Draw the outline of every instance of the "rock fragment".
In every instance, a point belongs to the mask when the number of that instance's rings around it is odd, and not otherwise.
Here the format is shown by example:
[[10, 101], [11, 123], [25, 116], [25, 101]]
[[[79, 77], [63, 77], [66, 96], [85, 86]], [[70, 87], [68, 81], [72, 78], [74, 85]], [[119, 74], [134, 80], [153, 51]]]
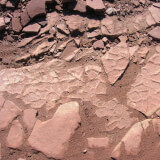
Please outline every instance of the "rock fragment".
[[22, 29], [22, 27], [20, 22], [20, 18], [18, 17], [13, 17], [12, 20], [12, 30], [15, 32], [19, 33]]
[[160, 40], [160, 27], [158, 26], [156, 27], [149, 32], [148, 34], [155, 39]]
[[89, 19], [88, 25], [88, 29], [95, 29], [99, 27], [100, 27], [100, 21], [99, 20], [91, 19], [90, 21]]
[[64, 23], [61, 23], [57, 25], [57, 29], [61, 31], [61, 32], [67, 34], [65, 35], [69, 35], [69, 33], [70, 33], [67, 27]]
[[106, 8], [105, 7], [102, 0], [86, 0], [86, 2], [87, 6], [91, 8], [96, 11], [102, 11]]
[[0, 17], [0, 30], [3, 30], [5, 27], [5, 22], [3, 17]]
[[34, 109], [27, 109], [25, 110], [24, 110], [23, 114], [23, 118], [22, 118], [25, 125], [28, 130], [30, 130], [34, 127], [34, 123], [35, 124], [37, 119], [36, 118], [37, 111]]
[[11, 128], [6, 139], [7, 141], [7, 145], [8, 147], [16, 149], [16, 148], [20, 148], [23, 143], [23, 138], [24, 134], [22, 126], [18, 120], [14, 120], [16, 121], [13, 121]]
[[6, 100], [1, 110], [0, 111], [0, 130], [2, 130], [8, 127], [8, 126], [12, 121], [15, 117], [19, 115], [21, 111], [21, 109], [16, 106], [13, 102]]
[[39, 120], [37, 121], [31, 134], [28, 140], [30, 146], [35, 149], [44, 153], [46, 156], [51, 157], [56, 159], [60, 159], [64, 157], [64, 153], [67, 151], [68, 145], [69, 140], [74, 133], [76, 128], [78, 127], [80, 122], [79, 109], [79, 104], [76, 102], [69, 102], [59, 106], [59, 107], [54, 115], [52, 119], [42, 122]]
[[103, 49], [104, 47], [104, 42], [101, 40], [97, 40], [96, 43], [95, 41], [93, 45], [94, 49]]
[[30, 33], [38, 33], [40, 30], [41, 26], [39, 24], [35, 23], [32, 23], [23, 28], [23, 32]]

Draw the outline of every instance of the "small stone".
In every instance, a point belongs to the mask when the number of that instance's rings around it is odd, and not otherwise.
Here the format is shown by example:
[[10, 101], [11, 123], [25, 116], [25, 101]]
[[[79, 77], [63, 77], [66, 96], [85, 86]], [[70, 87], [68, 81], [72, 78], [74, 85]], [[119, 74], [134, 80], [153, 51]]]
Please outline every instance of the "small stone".
[[3, 30], [5, 27], [5, 22], [3, 17], [0, 17], [0, 30]]
[[83, 154], [86, 154], [87, 153], [87, 149], [84, 149], [83, 152]]
[[110, 143], [109, 140], [109, 138], [105, 137], [107, 138], [99, 138], [89, 137], [91, 138], [87, 138], [88, 142], [88, 147], [91, 148], [108, 148]]
[[19, 122], [18, 120], [15, 120], [12, 125], [6, 140], [7, 140], [7, 145], [8, 147], [16, 149], [16, 148], [20, 148], [20, 147], [23, 143], [23, 138], [24, 134], [22, 126]]
[[57, 25], [57, 29], [61, 31], [61, 32], [66, 34], [67, 35], [70, 33], [67, 27], [64, 23], [61, 23]]
[[105, 44], [108, 40], [108, 38], [107, 37], [103, 37], [102, 40]]
[[104, 47], [104, 42], [101, 40], [97, 40], [99, 41], [94, 42], [93, 46], [95, 50], [96, 49], [103, 49]]
[[87, 35], [88, 39], [94, 38], [99, 36], [102, 35], [101, 30], [99, 29], [97, 29], [91, 32], [88, 32]]
[[115, 12], [117, 12], [115, 8], [110, 7], [110, 8], [107, 9], [106, 12], [108, 15], [112, 15], [117, 13]]
[[86, 1], [84, 0], [78, 0], [76, 4], [76, 5], [73, 10], [78, 11], [82, 13], [85, 13], [86, 11]]
[[91, 19], [90, 21], [89, 19], [88, 25], [88, 29], [95, 29], [99, 27], [100, 27], [100, 21], [99, 20]]
[[27, 109], [25, 110], [24, 110], [23, 114], [23, 118], [22, 118], [24, 123], [28, 130], [30, 130], [34, 127], [34, 123], [35, 125], [37, 118], [36, 120], [37, 110], [33, 109]]
[[158, 26], [156, 27], [149, 32], [148, 34], [155, 39], [160, 40], [160, 27]]
[[30, 33], [38, 33], [40, 30], [41, 26], [37, 23], [32, 23], [28, 25], [24, 28], [23, 27], [23, 32]]
[[102, 0], [86, 0], [87, 6], [91, 8], [96, 11], [102, 11], [106, 8], [105, 7]]
[[6, 17], [5, 16], [4, 22], [5, 20], [5, 24], [6, 24], [10, 23], [11, 19], [12, 18]]

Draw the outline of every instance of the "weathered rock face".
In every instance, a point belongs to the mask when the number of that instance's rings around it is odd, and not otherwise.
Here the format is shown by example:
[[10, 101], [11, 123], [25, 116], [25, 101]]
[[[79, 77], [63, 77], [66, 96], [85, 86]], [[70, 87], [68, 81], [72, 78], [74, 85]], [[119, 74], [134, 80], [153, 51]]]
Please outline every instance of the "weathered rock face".
[[0, 130], [6, 129], [10, 123], [11, 123], [14, 118], [20, 114], [21, 110], [21, 109], [16, 106], [13, 102], [6, 100], [6, 101], [2, 103], [4, 104], [0, 111]]
[[146, 65], [141, 69], [141, 73], [139, 73], [134, 83], [131, 87], [131, 89], [128, 93], [127, 95], [128, 99], [127, 98], [128, 105], [137, 110], [143, 113], [147, 116], [151, 116], [158, 108], [159, 110], [159, 102], [160, 104], [159, 95], [160, 97], [159, 91], [160, 85], [159, 80], [160, 72], [159, 74], [160, 66], [160, 58], [159, 54], [156, 54], [150, 58]]
[[105, 7], [102, 0], [87, 0], [86, 2], [88, 7], [89, 7], [96, 11], [102, 11], [106, 8]]
[[102, 58], [102, 62], [106, 73], [108, 77], [108, 79], [110, 83], [110, 84], [114, 84], [118, 79], [124, 72], [126, 68], [129, 63], [129, 53], [128, 48], [126, 43], [120, 43], [116, 46], [111, 48]]
[[8, 135], [6, 139], [7, 143], [7, 146], [11, 148], [14, 148], [15, 149], [20, 147], [23, 143], [23, 138], [24, 134], [22, 126], [19, 122], [20, 121], [16, 120], [14, 121], [13, 122], [13, 123]]
[[0, 17], [0, 30], [3, 30], [5, 27], [5, 22], [3, 17]]
[[149, 32], [149, 35], [155, 39], [160, 40], [160, 27], [158, 27], [160, 26], [156, 27]]
[[128, 113], [128, 108], [120, 104], [117, 100], [118, 99], [113, 99], [107, 102], [103, 103], [104, 104], [97, 109], [96, 110], [95, 114], [99, 117], [107, 117], [108, 121], [109, 121], [106, 125], [106, 129], [107, 131], [111, 131], [117, 128], [120, 129], [129, 128], [136, 120], [137, 122], [137, 119], [133, 117], [132, 118], [129, 112]]
[[61, 105], [57, 110], [52, 119], [49, 120], [44, 122], [38, 121], [37, 121], [33, 130], [28, 140], [30, 146], [33, 148], [42, 152], [49, 157], [55, 158], [58, 159], [63, 158], [65, 151], [67, 151], [68, 145], [69, 140], [73, 134], [75, 130], [79, 125], [80, 121], [79, 110], [79, 104], [76, 102], [68, 102], [68, 103]]
[[41, 26], [39, 24], [35, 23], [32, 23], [27, 26], [23, 28], [23, 32], [30, 33], [38, 33], [40, 30]]
[[23, 29], [22, 28], [20, 21], [20, 18], [18, 17], [13, 17], [12, 20], [12, 30], [15, 32], [19, 32]]

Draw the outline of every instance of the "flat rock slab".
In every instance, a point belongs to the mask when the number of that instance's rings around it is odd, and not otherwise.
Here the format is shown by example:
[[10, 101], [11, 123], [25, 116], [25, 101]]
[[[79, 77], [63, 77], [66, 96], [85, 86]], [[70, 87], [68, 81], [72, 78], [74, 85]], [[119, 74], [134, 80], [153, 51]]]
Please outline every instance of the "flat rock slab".
[[117, 46], [113, 47], [108, 51], [107, 52], [102, 58], [102, 62], [106, 73], [108, 77], [109, 82], [113, 85], [124, 72], [127, 67], [129, 63], [129, 53], [128, 48], [126, 43], [119, 43]]
[[91, 8], [96, 11], [102, 11], [106, 8], [105, 7], [102, 0], [87, 0], [86, 2], [87, 6]]
[[24, 134], [22, 126], [18, 120], [14, 120], [12, 125], [8, 135], [6, 139], [7, 143], [7, 145], [8, 147], [16, 149], [16, 148], [20, 148], [23, 143]]
[[149, 32], [148, 34], [155, 39], [160, 40], [160, 27], [158, 27], [160, 26], [156, 27]]
[[137, 118], [131, 117], [131, 113], [128, 110], [128, 108], [122, 105], [115, 99], [115, 98], [107, 102], [102, 102], [102, 105], [98, 105], [100, 106], [97, 108], [95, 113], [99, 118], [103, 117], [107, 117], [108, 121], [108, 123], [106, 125], [106, 129], [107, 131], [111, 131], [118, 128], [119, 129], [124, 129], [129, 128], [132, 124], [138, 120]]
[[160, 56], [159, 54], [155, 54], [149, 59], [146, 65], [141, 69], [141, 73], [139, 73], [137, 77], [135, 82], [131, 85], [131, 89], [130, 90], [127, 94], [127, 102], [129, 106], [141, 112], [147, 116], [150, 116], [160, 108], [159, 103], [160, 105], [160, 98], [159, 100], [160, 94]]
[[10, 123], [11, 123], [13, 119], [21, 113], [21, 109], [17, 107], [14, 103], [8, 100], [7, 99], [4, 103], [4, 104], [1, 110], [0, 111], [0, 130], [3, 130], [7, 128]]
[[30, 24], [23, 28], [23, 32], [30, 33], [38, 33], [40, 30], [41, 26], [40, 25], [36, 23], [31, 23], [33, 24]]
[[42, 152], [47, 156], [52, 158], [59, 159], [63, 158], [65, 152], [67, 151], [68, 147], [68, 143], [75, 130], [79, 125], [80, 121], [79, 110], [79, 104], [76, 102], [69, 102], [60, 106], [59, 106], [52, 119], [48, 120], [49, 121], [42, 122], [39, 120], [37, 121], [33, 130], [28, 140], [30, 146], [35, 149]]

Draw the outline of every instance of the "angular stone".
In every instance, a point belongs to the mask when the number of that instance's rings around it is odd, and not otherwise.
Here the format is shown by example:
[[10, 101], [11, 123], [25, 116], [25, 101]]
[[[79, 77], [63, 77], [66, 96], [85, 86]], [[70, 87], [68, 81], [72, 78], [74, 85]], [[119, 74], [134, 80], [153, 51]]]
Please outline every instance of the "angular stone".
[[160, 108], [159, 103], [160, 105], [160, 98], [159, 100], [160, 92], [159, 93], [160, 85], [160, 80], [159, 82], [160, 76], [160, 56], [159, 54], [155, 54], [149, 59], [146, 65], [142, 68], [140, 73], [138, 74], [136, 79], [134, 83], [131, 85], [131, 89], [130, 90], [127, 94], [127, 102], [129, 106], [141, 112], [147, 116], [150, 116]]
[[21, 13], [21, 25], [23, 26], [27, 25], [30, 21], [31, 19], [28, 14], [26, 9], [25, 11]]
[[6, 129], [10, 123], [11, 123], [14, 118], [20, 114], [21, 110], [21, 109], [17, 107], [14, 103], [8, 100], [6, 100], [4, 104], [4, 105], [0, 111], [0, 130]]
[[20, 22], [20, 18], [16, 17], [13, 17], [12, 20], [12, 30], [15, 32], [19, 33], [22, 29], [21, 23]]
[[151, 120], [150, 119], [146, 119], [148, 120], [145, 120], [141, 122], [139, 122], [133, 125], [131, 128], [125, 135], [120, 142], [114, 149], [112, 153], [111, 157], [116, 159], [119, 160], [121, 155], [122, 149], [123, 144], [124, 144], [125, 154], [127, 155], [134, 156], [138, 154], [141, 150], [141, 146], [142, 136], [145, 136], [143, 135], [146, 130], [150, 125]]
[[39, 24], [35, 23], [32, 23], [23, 28], [23, 32], [30, 33], [38, 33], [40, 30], [41, 26]]
[[76, 102], [69, 102], [67, 103], [62, 105], [58, 107], [58, 108], [52, 119], [42, 122], [40, 120], [36, 122], [35, 126], [28, 140], [30, 146], [35, 149], [42, 152], [47, 156], [52, 158], [59, 159], [63, 158], [65, 152], [67, 151], [68, 145], [69, 140], [74, 133], [75, 129], [79, 126], [80, 121], [79, 110], [79, 104]]
[[5, 22], [3, 17], [0, 17], [0, 30], [3, 30], [5, 27]]
[[99, 29], [97, 29], [91, 32], [88, 32], [87, 35], [88, 39], [94, 38], [99, 36], [102, 35], [101, 30]]
[[66, 34], [67, 35], [70, 33], [67, 27], [64, 23], [61, 23], [57, 25], [57, 29], [61, 31], [61, 32]]
[[88, 143], [88, 147], [91, 148], [109, 148], [110, 142], [109, 143], [109, 138], [107, 137], [103, 138], [99, 138], [89, 137], [91, 138], [87, 138]]
[[160, 27], [158, 26], [156, 27], [149, 32], [148, 34], [155, 39], [160, 40]]
[[153, 6], [159, 8], [160, 8], [160, 3], [153, 3]]
[[85, 30], [86, 23], [86, 19], [78, 15], [70, 15], [72, 16], [67, 16], [65, 17], [66, 23], [68, 26], [70, 31], [73, 32], [77, 31], [82, 32], [86, 31]]
[[23, 118], [22, 118], [25, 125], [28, 130], [31, 130], [34, 126], [36, 122], [37, 118], [36, 120], [37, 110], [33, 109], [27, 109], [25, 110], [24, 110], [23, 114]]
[[96, 43], [95, 41], [93, 45], [94, 49], [103, 49], [104, 47], [104, 42], [101, 40], [97, 40]]
[[45, 0], [31, 0], [28, 5], [27, 7], [27, 11], [30, 18], [32, 19], [37, 16], [40, 15], [45, 15], [46, 14], [45, 7]]
[[73, 10], [78, 11], [82, 13], [85, 13], [86, 11], [86, 1], [82, 0], [78, 0]]
[[22, 126], [19, 122], [20, 121], [17, 120], [13, 121], [11, 128], [6, 139], [7, 143], [7, 145], [8, 147], [16, 149], [16, 148], [20, 148], [23, 143], [23, 140], [24, 134]]
[[109, 131], [113, 130], [117, 128], [120, 129], [124, 129], [129, 128], [136, 120], [137, 122], [137, 119], [133, 117], [131, 117], [131, 113], [128, 110], [128, 108], [120, 104], [117, 100], [117, 98], [116, 100], [115, 98], [107, 102], [102, 103], [102, 104], [98, 109], [97, 108], [95, 113], [98, 117], [102, 118], [100, 117], [107, 117], [107, 118], [109, 121], [106, 126], [106, 130]]
[[128, 48], [126, 43], [122, 43], [122, 42], [120, 43], [114, 47], [111, 48], [102, 58], [102, 62], [106, 73], [108, 77], [109, 82], [113, 85], [124, 72], [127, 67], [129, 63], [129, 53]]
[[105, 7], [102, 0], [86, 0], [86, 2], [87, 6], [91, 8], [96, 11], [102, 11], [106, 8]]
[[150, 8], [149, 6], [149, 10], [156, 23], [160, 23], [160, 16], [159, 11], [160, 13], [160, 8], [159, 8], [152, 6]]
[[99, 20], [91, 19], [90, 21], [89, 19], [88, 25], [88, 29], [95, 29], [99, 27], [100, 27], [100, 21]]

